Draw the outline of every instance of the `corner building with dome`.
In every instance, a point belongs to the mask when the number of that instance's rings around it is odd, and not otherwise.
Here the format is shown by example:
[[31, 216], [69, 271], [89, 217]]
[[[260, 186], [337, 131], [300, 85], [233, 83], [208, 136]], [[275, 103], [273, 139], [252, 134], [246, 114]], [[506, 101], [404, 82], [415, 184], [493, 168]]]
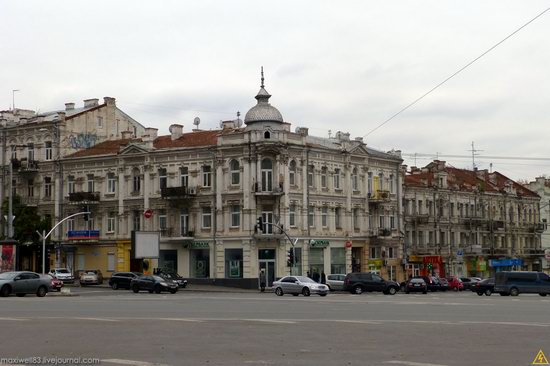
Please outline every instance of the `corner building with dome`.
[[[121, 139], [101, 142], [62, 158], [61, 184], [64, 189], [59, 200], [53, 200], [64, 216], [77, 212], [85, 199], [93, 218], [87, 221], [77, 218], [63, 226], [58, 238], [59, 244], [49, 257], [50, 266], [67, 266], [75, 272], [81, 269], [99, 268], [107, 278], [115, 271], [148, 271], [157, 267], [175, 270], [191, 282], [257, 288], [260, 270], [265, 269], [268, 284], [285, 275], [343, 274], [355, 271], [374, 271], [389, 279], [404, 280], [402, 220], [401, 214], [402, 188], [401, 156], [399, 151], [383, 152], [369, 148], [361, 138], [351, 139], [349, 133], [339, 132], [328, 138], [311, 136], [307, 127], [292, 127], [272, 104], [262, 76], [261, 87], [255, 98], [257, 102], [246, 114], [243, 126], [240, 120], [222, 122], [219, 130], [185, 130], [183, 125], [172, 124], [169, 135], [158, 136], [156, 128], [146, 128], [138, 138], [128, 130]], [[132, 258], [130, 240], [132, 231], [160, 231], [160, 256], [143, 261]], [[93, 230], [95, 236], [82, 240], [69, 237], [71, 231]], [[288, 255], [292, 247], [294, 262], [289, 264]]]

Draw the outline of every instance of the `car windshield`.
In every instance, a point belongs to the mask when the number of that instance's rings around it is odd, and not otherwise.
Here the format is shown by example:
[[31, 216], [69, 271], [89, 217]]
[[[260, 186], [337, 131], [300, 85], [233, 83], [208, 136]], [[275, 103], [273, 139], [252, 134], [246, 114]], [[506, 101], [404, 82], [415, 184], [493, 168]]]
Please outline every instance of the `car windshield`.
[[164, 281], [167, 279], [159, 276], [153, 275], [155, 276], [151, 276], [157, 281]]
[[57, 269], [59, 270], [55, 270], [55, 272], [60, 273], [65, 273], [63, 274], [70, 273], [67, 269]]
[[301, 282], [308, 283], [316, 283], [316, 282], [309, 278], [304, 276], [296, 276], [295, 278]]
[[14, 278], [17, 274], [18, 273], [10, 272], [0, 273], [0, 279], [5, 280], [10, 280]]

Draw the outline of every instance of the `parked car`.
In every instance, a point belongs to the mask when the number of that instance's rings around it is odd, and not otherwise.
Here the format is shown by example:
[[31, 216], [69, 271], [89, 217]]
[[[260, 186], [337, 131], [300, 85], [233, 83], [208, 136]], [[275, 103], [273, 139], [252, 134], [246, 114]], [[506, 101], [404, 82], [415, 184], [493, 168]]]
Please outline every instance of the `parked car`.
[[374, 273], [368, 272], [355, 272], [353, 273], [347, 274], [344, 280], [344, 290], [349, 291], [353, 294], [360, 294], [366, 291], [370, 292], [375, 291], [383, 292], [385, 294], [394, 295], [400, 288], [398, 282], [386, 280]]
[[428, 291], [433, 292], [439, 291], [441, 288], [440, 283], [432, 276], [416, 276], [412, 278], [419, 278], [423, 279], [427, 286]]
[[131, 289], [131, 280], [137, 278], [143, 274], [139, 272], [115, 272], [109, 280], [109, 285], [114, 291], [120, 288]]
[[447, 277], [447, 280], [449, 284], [451, 290], [456, 291], [462, 291], [464, 288], [464, 286], [461, 280], [456, 276], [450, 276], [452, 277]]
[[130, 286], [133, 292], [137, 293], [141, 290], [146, 290], [152, 293], [154, 292], [158, 294], [165, 291], [175, 294], [178, 289], [178, 285], [174, 281], [155, 275], [143, 275], [138, 277], [131, 280]]
[[80, 273], [79, 280], [79, 282], [81, 286], [88, 285], [99, 285], [103, 283], [103, 276], [100, 270], [85, 270]]
[[326, 284], [329, 288], [329, 290], [334, 291], [340, 291], [344, 289], [344, 280], [346, 275], [344, 274], [328, 274], [326, 278]]
[[440, 289], [441, 291], [445, 291], [450, 290], [450, 286], [449, 283], [446, 278], [440, 278], [438, 277], [436, 278], [439, 283]]
[[406, 282], [405, 289], [405, 293], [408, 294], [411, 292], [421, 292], [426, 295], [428, 290], [426, 282], [421, 278], [413, 278]]
[[503, 296], [509, 295], [513, 296], [517, 296], [521, 293], [537, 293], [542, 296], [547, 296], [550, 292], [550, 278], [547, 274], [540, 272], [511, 272], [506, 271], [502, 272], [497, 272], [496, 274], [494, 291], [499, 293]]
[[476, 283], [482, 280], [478, 277], [460, 277], [460, 279], [463, 283], [463, 289], [466, 290], [471, 290], [472, 286]]
[[35, 272], [23, 271], [17, 271], [13, 272], [8, 272], [0, 273], [0, 297], [6, 297], [12, 294], [14, 294], [19, 297], [23, 297], [27, 294], [35, 294], [39, 297], [44, 297], [47, 293], [51, 285], [51, 278], [48, 276], [42, 276]]
[[317, 294], [321, 296], [326, 296], [329, 291], [329, 287], [326, 285], [318, 283], [307, 277], [303, 276], [286, 276], [278, 280], [273, 282], [272, 286], [273, 290], [277, 296], [282, 296], [287, 293], [297, 296], [301, 294], [305, 296], [309, 296], [312, 294]]
[[495, 284], [495, 280], [494, 278], [490, 278], [475, 283], [471, 288], [471, 292], [476, 292], [480, 297], [484, 294], [489, 297], [494, 291]]
[[54, 268], [56, 269], [51, 269], [48, 274], [49, 274], [64, 282], [65, 283], [73, 283], [74, 281], [74, 277], [71, 271], [70, 271], [66, 268]]
[[177, 273], [172, 271], [168, 271], [162, 270], [156, 273], [158, 276], [166, 278], [172, 280], [177, 283], [180, 288], [186, 288], [188, 282], [181, 276]]
[[64, 285], [63, 281], [60, 280], [55, 277], [54, 277], [49, 274], [48, 275], [51, 280], [50, 285], [51, 289], [55, 290], [59, 292]]

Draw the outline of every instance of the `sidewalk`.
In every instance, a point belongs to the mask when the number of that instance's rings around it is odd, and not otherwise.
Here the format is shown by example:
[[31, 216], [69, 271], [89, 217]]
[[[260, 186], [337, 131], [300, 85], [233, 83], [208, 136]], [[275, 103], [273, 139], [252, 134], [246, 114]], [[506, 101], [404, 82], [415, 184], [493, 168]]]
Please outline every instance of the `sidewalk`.
[[[231, 287], [210, 285], [188, 284], [186, 288], [179, 288], [178, 292], [206, 292], [229, 293], [260, 293], [259, 289], [247, 289]], [[82, 287], [77, 283], [73, 284], [66, 284], [65, 287], [68, 288], [110, 288], [108, 284], [104, 283], [100, 285], [90, 285]], [[270, 289], [266, 289], [265, 293], [270, 293], [273, 291]]]

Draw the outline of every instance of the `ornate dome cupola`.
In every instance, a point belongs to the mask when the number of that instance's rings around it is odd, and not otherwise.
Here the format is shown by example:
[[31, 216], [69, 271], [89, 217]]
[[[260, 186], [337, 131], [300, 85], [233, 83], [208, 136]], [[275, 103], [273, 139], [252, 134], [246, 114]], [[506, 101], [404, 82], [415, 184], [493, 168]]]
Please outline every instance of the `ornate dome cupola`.
[[269, 104], [269, 98], [272, 96], [264, 89], [264, 81], [263, 66], [261, 69], [261, 87], [258, 93], [255, 97], [257, 101], [257, 105], [251, 108], [246, 114], [244, 122], [248, 125], [258, 122], [268, 122], [283, 123], [283, 118], [281, 114], [278, 109]]

